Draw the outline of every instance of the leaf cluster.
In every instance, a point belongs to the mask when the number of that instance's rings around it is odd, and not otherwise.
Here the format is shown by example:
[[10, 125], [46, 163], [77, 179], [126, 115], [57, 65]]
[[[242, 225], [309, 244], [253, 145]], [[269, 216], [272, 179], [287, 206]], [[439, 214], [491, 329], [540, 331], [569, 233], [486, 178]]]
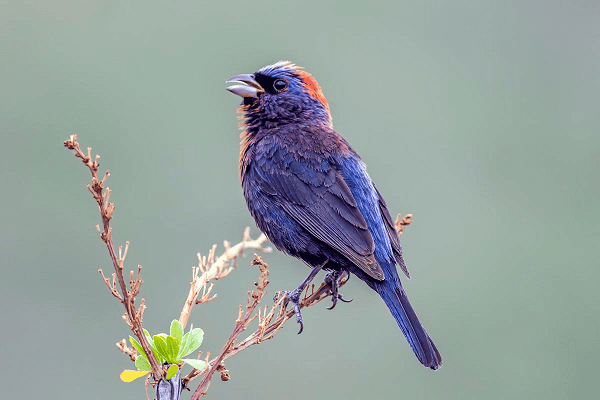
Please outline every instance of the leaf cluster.
[[[205, 361], [194, 359], [182, 358], [192, 353], [199, 348], [203, 340], [204, 331], [199, 328], [193, 328], [184, 335], [183, 332], [183, 327], [178, 320], [173, 320], [171, 324], [169, 335], [162, 333], [152, 336], [144, 328], [144, 333], [151, 347], [153, 353], [157, 361], [161, 365], [170, 365], [166, 378], [168, 380], [172, 378], [178, 371], [182, 362], [187, 364], [199, 370], [204, 370], [207, 365]], [[153, 370], [142, 347], [136, 339], [130, 336], [130, 342], [139, 354], [135, 362], [136, 367], [143, 372], [149, 372]]]

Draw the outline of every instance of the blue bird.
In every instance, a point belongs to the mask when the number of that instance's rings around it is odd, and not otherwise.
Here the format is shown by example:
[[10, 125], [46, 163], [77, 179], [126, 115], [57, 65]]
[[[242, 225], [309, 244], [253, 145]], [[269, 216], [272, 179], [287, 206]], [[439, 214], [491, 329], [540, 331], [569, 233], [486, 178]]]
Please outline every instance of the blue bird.
[[299, 306], [301, 292], [321, 269], [329, 271], [324, 281], [331, 286], [333, 308], [338, 300], [346, 301], [338, 290], [340, 280], [347, 272], [355, 275], [381, 296], [420, 362], [435, 371], [443, 364], [439, 351], [419, 321], [400, 282], [397, 266], [409, 277], [408, 271], [403, 260], [401, 244], [385, 202], [367, 172], [365, 164], [344, 138], [334, 131], [328, 103], [315, 79], [301, 68], [287, 60], [265, 67], [254, 73], [234, 76], [227, 81], [238, 83], [226, 89], [242, 97], [244, 101], [238, 111], [242, 114], [242, 127], [239, 171], [244, 195], [250, 212], [258, 226], [278, 249], [305, 262], [313, 270], [299, 287], [288, 293], [287, 298], [294, 308], [302, 332], [303, 322]]

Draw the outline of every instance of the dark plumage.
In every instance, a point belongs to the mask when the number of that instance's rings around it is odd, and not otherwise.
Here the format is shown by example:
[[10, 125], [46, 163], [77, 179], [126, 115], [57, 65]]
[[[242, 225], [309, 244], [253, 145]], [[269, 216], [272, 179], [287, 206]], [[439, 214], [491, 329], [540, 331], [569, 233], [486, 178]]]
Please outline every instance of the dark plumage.
[[[258, 226], [278, 249], [302, 260], [317, 272], [321, 268], [332, 271], [326, 279], [332, 287], [334, 306], [338, 299], [344, 300], [337, 292], [337, 283], [342, 271], [347, 271], [357, 276], [380, 295], [393, 315], [420, 362], [435, 371], [443, 363], [436, 347], [420, 323], [401, 285], [396, 265], [408, 276], [399, 239], [385, 201], [369, 177], [364, 163], [343, 138], [333, 130], [329, 107], [318, 84], [311, 75], [289, 62], [281, 62], [263, 68], [252, 75], [238, 75], [229, 80], [244, 83], [227, 89], [244, 98], [240, 111], [243, 115], [244, 130], [242, 137], [240, 160], [240, 175], [244, 194], [248, 207]], [[312, 272], [302, 286], [288, 295], [297, 310], [298, 321], [302, 322], [300, 311], [297, 307], [298, 290], [313, 277]]]

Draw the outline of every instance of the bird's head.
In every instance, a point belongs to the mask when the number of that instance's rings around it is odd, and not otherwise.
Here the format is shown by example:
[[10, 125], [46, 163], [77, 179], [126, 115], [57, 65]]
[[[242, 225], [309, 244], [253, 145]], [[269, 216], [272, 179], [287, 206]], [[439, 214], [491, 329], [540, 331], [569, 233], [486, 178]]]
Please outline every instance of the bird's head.
[[290, 123], [315, 124], [323, 124], [331, 127], [332, 124], [329, 107], [320, 87], [316, 81], [308, 72], [288, 61], [281, 61], [275, 64], [267, 66], [252, 74], [235, 75], [227, 81], [238, 83], [226, 89], [244, 99], [241, 110], [245, 115], [246, 123], [273, 126]]

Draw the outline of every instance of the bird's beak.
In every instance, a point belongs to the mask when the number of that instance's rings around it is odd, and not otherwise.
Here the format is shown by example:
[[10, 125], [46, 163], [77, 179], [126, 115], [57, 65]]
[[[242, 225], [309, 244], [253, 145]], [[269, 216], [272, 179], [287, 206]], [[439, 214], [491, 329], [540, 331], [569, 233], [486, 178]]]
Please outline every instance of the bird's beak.
[[234, 82], [239, 82], [244, 84], [242, 85], [234, 85], [228, 87], [225, 89], [241, 97], [246, 98], [258, 98], [259, 93], [265, 92], [264, 90], [256, 80], [253, 74], [240, 74], [232, 77], [228, 79], [227, 83]]

